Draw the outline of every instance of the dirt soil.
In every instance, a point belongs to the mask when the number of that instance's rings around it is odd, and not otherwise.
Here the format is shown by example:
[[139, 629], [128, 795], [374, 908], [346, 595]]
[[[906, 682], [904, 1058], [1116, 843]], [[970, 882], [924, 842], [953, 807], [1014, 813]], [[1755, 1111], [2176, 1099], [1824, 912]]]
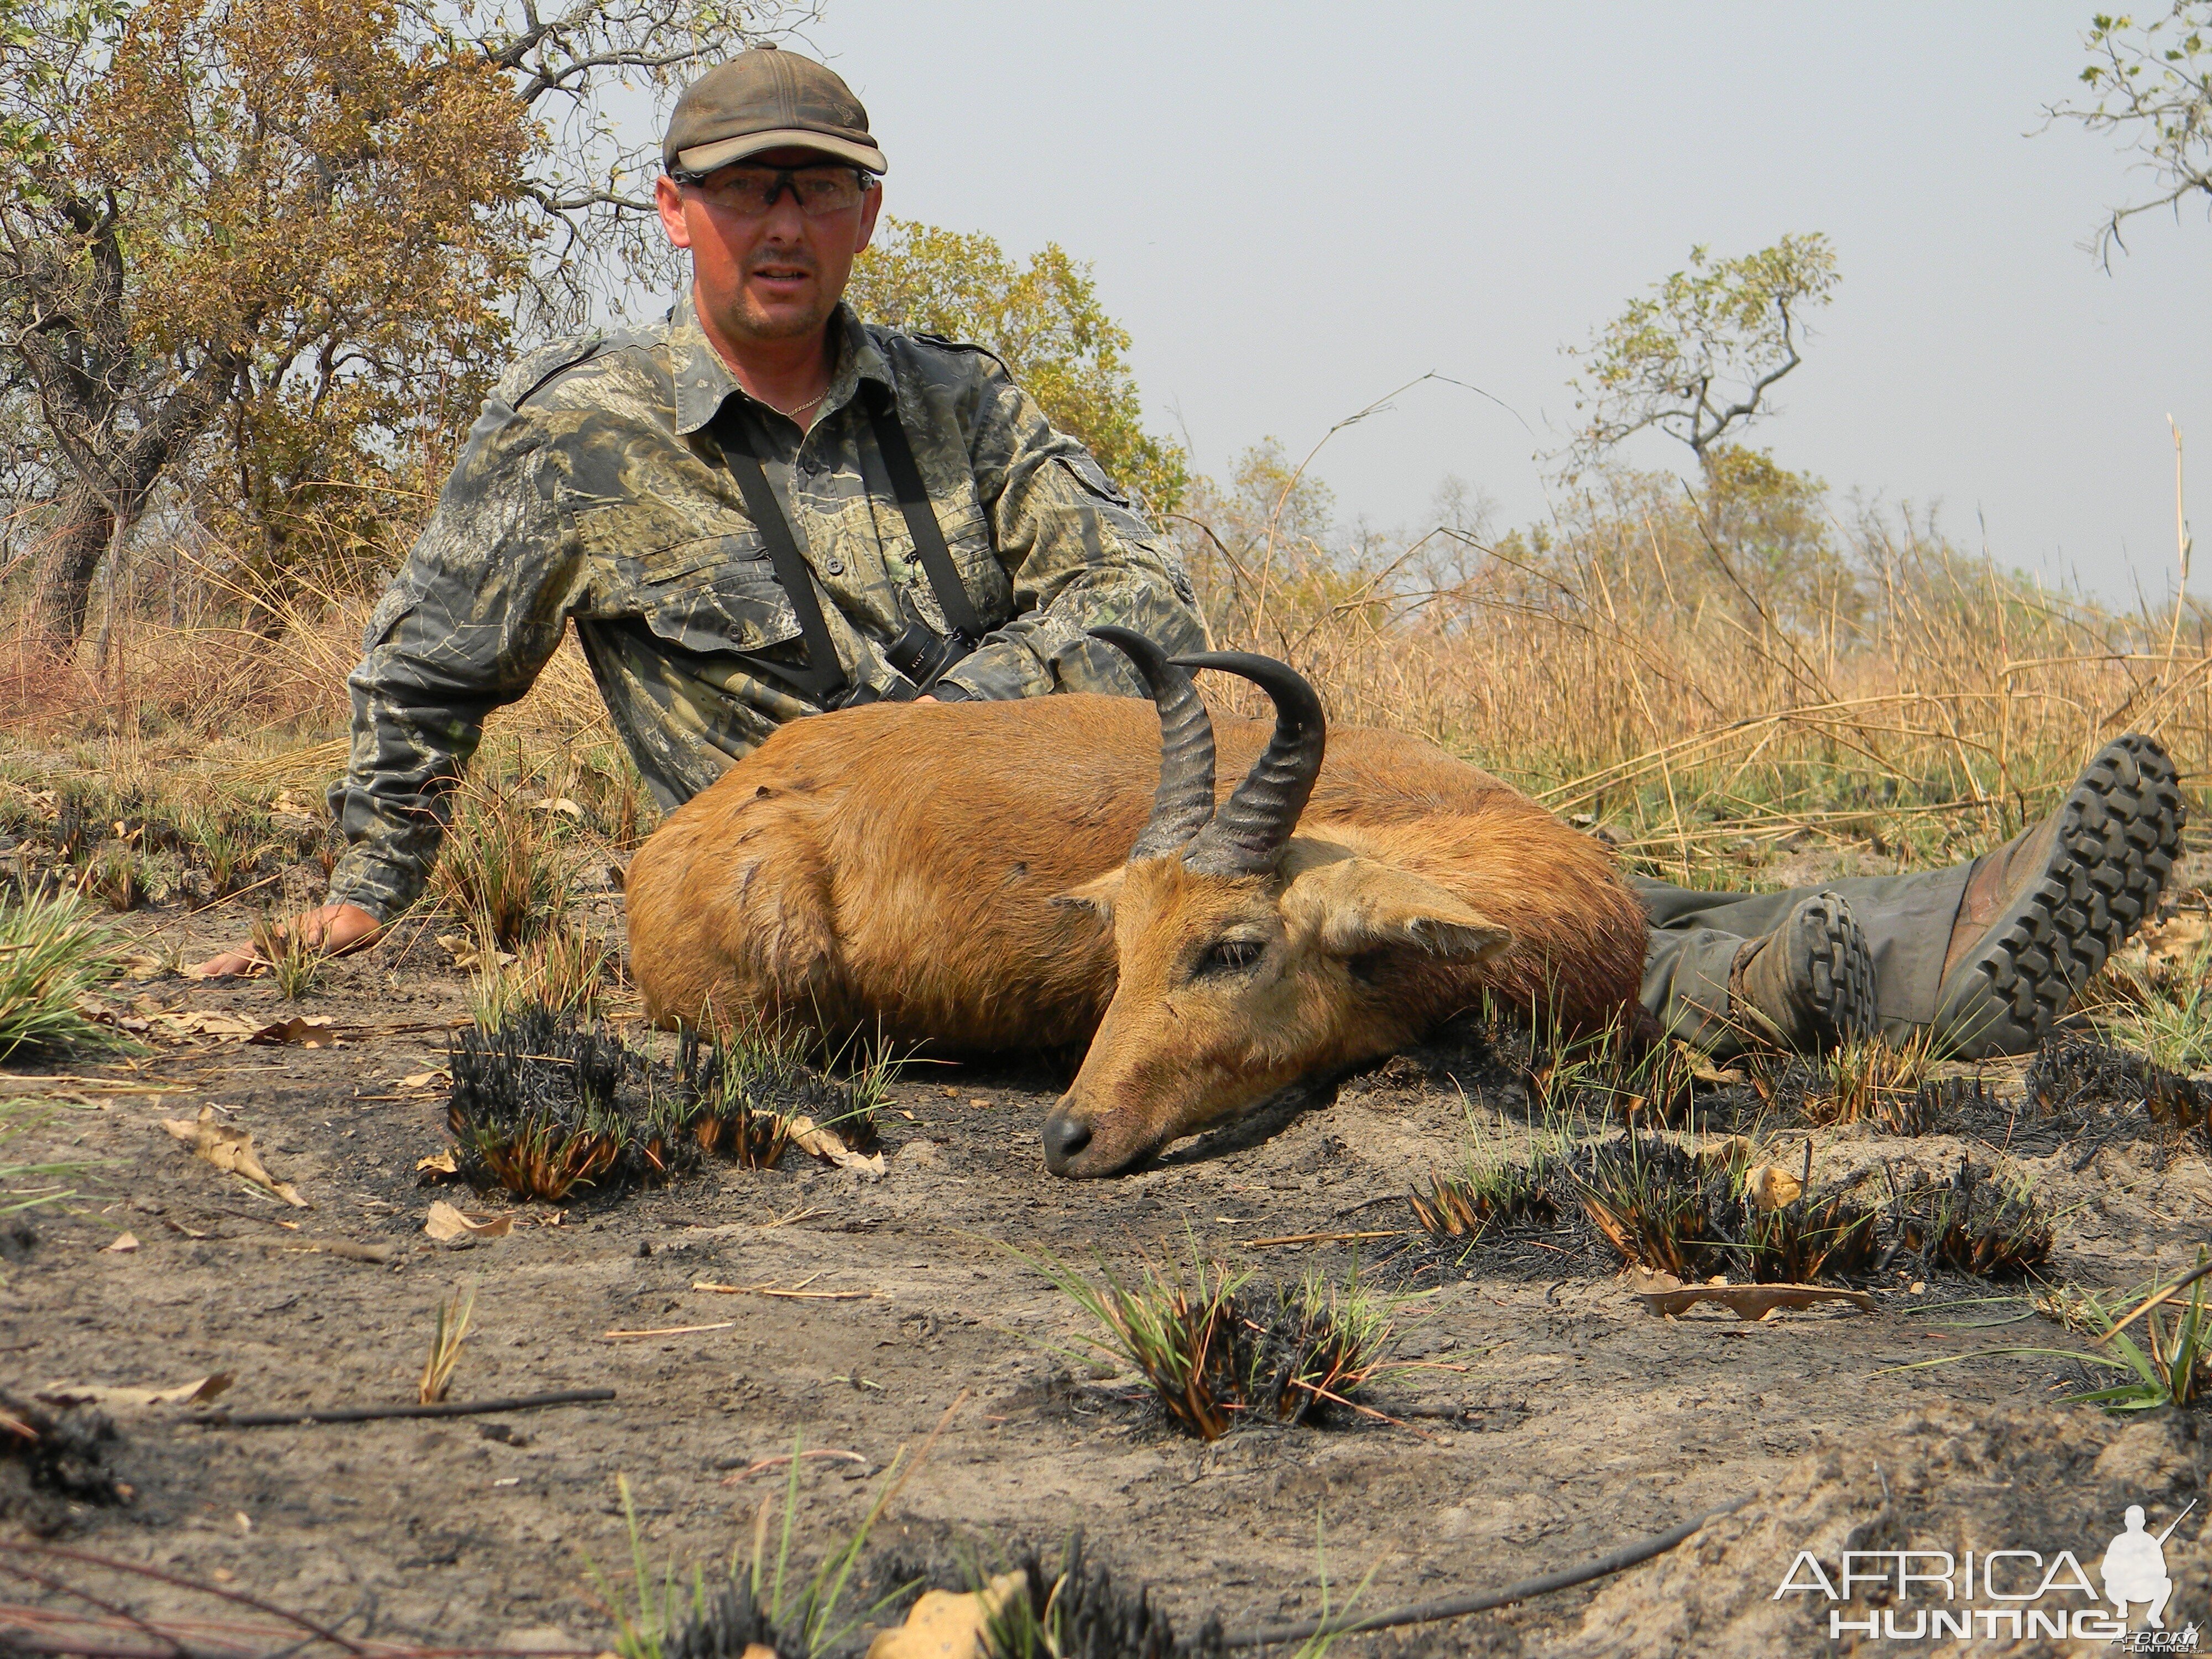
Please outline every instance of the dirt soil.
[[[1020, 1251], [1117, 1267], [1196, 1249], [1280, 1279], [1372, 1266], [1391, 1239], [1263, 1247], [1267, 1237], [1402, 1230], [1407, 1182], [1458, 1162], [1469, 1115], [1509, 1146], [1527, 1131], [1527, 1097], [1501, 1055], [1447, 1042], [1275, 1106], [1126, 1179], [1072, 1184], [1046, 1174], [1037, 1138], [1056, 1083], [1043, 1067], [915, 1066], [896, 1088], [879, 1181], [793, 1152], [768, 1173], [717, 1164], [674, 1186], [556, 1210], [418, 1183], [417, 1163], [447, 1146], [440, 1067], [468, 984], [428, 933], [409, 927], [294, 1006], [263, 981], [208, 985], [157, 976], [121, 988], [139, 1008], [232, 1012], [253, 1027], [301, 1013], [337, 1028], [337, 1047], [263, 1046], [154, 1026], [139, 1060], [14, 1069], [6, 1091], [62, 1107], [44, 1146], [108, 1161], [68, 1203], [36, 1209], [0, 1264], [0, 1390], [24, 1397], [60, 1382], [164, 1387], [226, 1372], [237, 1413], [411, 1401], [441, 1297], [472, 1284], [476, 1313], [452, 1389], [455, 1400], [607, 1386], [613, 1401], [489, 1417], [252, 1429], [195, 1426], [192, 1407], [118, 1407], [106, 1464], [134, 1496], [107, 1506], [0, 1484], [0, 1539], [41, 1536], [301, 1610], [360, 1639], [599, 1648], [613, 1636], [601, 1584], [630, 1560], [616, 1481], [627, 1479], [651, 1568], [716, 1567], [742, 1547], [793, 1444], [851, 1455], [802, 1460], [801, 1554], [844, 1538], [894, 1458], [959, 1407], [877, 1536], [915, 1559], [984, 1561], [1079, 1529], [1119, 1579], [1150, 1583], [1185, 1631], [1214, 1613], [1232, 1630], [1315, 1613], [1370, 1574], [1366, 1609], [1486, 1589], [1574, 1564], [1747, 1496], [1750, 1503], [1679, 1551], [1613, 1579], [1449, 1625], [1343, 1642], [1340, 1652], [1754, 1655], [1838, 1651], [1816, 1597], [1771, 1598], [1797, 1551], [1918, 1546], [2074, 1551], [2090, 1568], [2134, 1502], [2160, 1527], [2203, 1492], [2207, 1452], [2193, 1419], [2167, 1413], [2127, 1425], [2058, 1400], [2083, 1374], [2047, 1357], [1980, 1358], [1930, 1370], [1890, 1368], [2001, 1343], [2078, 1347], [2008, 1288], [1953, 1279], [1881, 1285], [1872, 1316], [1829, 1309], [1747, 1324], [1717, 1310], [1654, 1318], [1578, 1236], [1413, 1277], [1400, 1356], [1425, 1362], [1372, 1390], [1391, 1422], [1235, 1432], [1210, 1447], [1182, 1435], [1113, 1367], [1079, 1360], [1085, 1320]], [[2055, 1275], [2087, 1286], [2133, 1285], [2191, 1259], [2212, 1206], [2204, 1148], [2145, 1139], [2013, 1146], [1997, 1124], [1972, 1152], [2031, 1174], [2058, 1211]], [[241, 1129], [311, 1207], [294, 1211], [195, 1158], [161, 1125], [207, 1108]], [[1822, 1175], [1876, 1161], [1948, 1172], [1967, 1146], [1953, 1134], [1894, 1140], [1863, 1127], [1812, 1133]], [[2186, 1617], [2210, 1614], [2202, 1504], [2166, 1547]], [[235, 909], [129, 918], [195, 957], [224, 941]], [[436, 1200], [517, 1223], [505, 1237], [432, 1242], [424, 1218]], [[140, 1612], [207, 1613], [191, 1591], [140, 1582], [121, 1589]], [[700, 1292], [700, 1281], [809, 1291], [807, 1297]], [[0, 1601], [49, 1599], [15, 1582]]]

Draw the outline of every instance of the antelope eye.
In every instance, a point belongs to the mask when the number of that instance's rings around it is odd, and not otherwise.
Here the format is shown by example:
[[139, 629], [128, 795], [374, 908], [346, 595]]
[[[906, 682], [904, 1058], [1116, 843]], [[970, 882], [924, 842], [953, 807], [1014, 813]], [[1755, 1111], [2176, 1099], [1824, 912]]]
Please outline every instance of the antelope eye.
[[1257, 963], [1264, 953], [1265, 945], [1261, 941], [1246, 939], [1225, 939], [1215, 945], [1208, 952], [1202, 966], [1202, 972], [1228, 972], [1243, 970]]

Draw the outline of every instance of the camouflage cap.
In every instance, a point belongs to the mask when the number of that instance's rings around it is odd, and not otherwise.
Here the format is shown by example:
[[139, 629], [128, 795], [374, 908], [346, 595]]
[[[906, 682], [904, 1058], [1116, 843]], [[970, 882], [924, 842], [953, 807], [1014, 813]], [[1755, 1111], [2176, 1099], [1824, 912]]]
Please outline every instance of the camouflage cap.
[[870, 133], [866, 109], [839, 76], [822, 64], [768, 43], [720, 64], [690, 84], [678, 99], [664, 135], [663, 160], [669, 171], [702, 173], [772, 149], [804, 146], [881, 174], [888, 164]]

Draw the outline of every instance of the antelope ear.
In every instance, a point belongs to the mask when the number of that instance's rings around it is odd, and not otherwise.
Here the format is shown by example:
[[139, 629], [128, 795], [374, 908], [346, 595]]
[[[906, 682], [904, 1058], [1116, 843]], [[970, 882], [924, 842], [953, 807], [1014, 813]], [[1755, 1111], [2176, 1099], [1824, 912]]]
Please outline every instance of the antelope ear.
[[1048, 902], [1054, 908], [1089, 910], [1103, 921], [1110, 923], [1127, 871], [1127, 865], [1118, 865], [1092, 880], [1052, 897]]
[[1433, 883], [1396, 866], [1352, 854], [1311, 865], [1297, 874], [1285, 890], [1280, 908], [1286, 925], [1295, 933], [1304, 933], [1328, 954], [1349, 957], [1392, 945], [1422, 951], [1440, 959], [1472, 963], [1492, 958], [1511, 945], [1512, 933], [1470, 904]]

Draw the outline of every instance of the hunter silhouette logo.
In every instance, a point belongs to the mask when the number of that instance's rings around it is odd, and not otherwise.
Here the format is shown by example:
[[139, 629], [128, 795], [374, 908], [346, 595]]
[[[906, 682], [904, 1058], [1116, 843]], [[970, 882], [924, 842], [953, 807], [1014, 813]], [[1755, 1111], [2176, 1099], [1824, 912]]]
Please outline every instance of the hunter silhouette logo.
[[2173, 1587], [2166, 1570], [2162, 1545], [2194, 1505], [2193, 1502], [2161, 1532], [2153, 1536], [2145, 1531], [2145, 1513], [2141, 1505], [2130, 1505], [2124, 1513], [2124, 1530], [2107, 1547], [2100, 1568], [2106, 1597], [2112, 1603], [2120, 1620], [2126, 1622], [2131, 1603], [2148, 1603], [2148, 1624], [2154, 1629], [2165, 1629], [2163, 1613]]

